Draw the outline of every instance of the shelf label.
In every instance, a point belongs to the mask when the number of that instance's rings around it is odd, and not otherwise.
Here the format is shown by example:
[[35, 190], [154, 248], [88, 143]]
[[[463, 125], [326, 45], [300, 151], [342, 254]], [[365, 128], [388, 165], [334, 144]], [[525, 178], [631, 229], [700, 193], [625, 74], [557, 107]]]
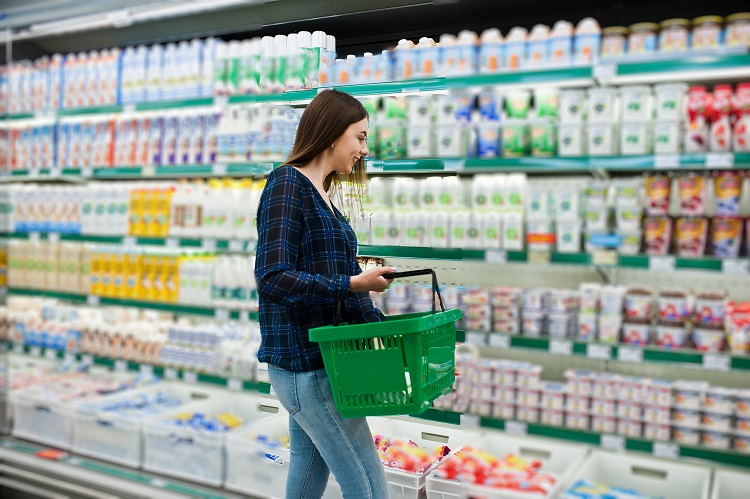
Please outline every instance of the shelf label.
[[593, 77], [601, 82], [607, 82], [612, 81], [616, 77], [617, 73], [617, 65], [613, 63], [607, 63], [605, 64], [598, 64], [594, 65], [593, 70]]
[[141, 168], [141, 176], [146, 177], [151, 177], [155, 176], [156, 172], [155, 167], [153, 166], [145, 166]]
[[153, 376], [153, 366], [149, 364], [141, 364], [139, 367], [139, 372], [141, 375], [150, 377]]
[[448, 171], [461, 172], [465, 169], [465, 160], [461, 159], [443, 159], [444, 167], [444, 171]]
[[481, 425], [481, 418], [479, 415], [471, 414], [460, 414], [460, 426], [465, 429], [472, 430], [476, 430], [480, 429]]
[[510, 336], [505, 334], [499, 333], [489, 333], [489, 345], [496, 348], [509, 349], [511, 346], [511, 340]]
[[600, 438], [600, 446], [605, 449], [621, 452], [625, 451], [626, 447], [626, 441], [624, 436], [618, 435], [606, 434], [602, 434]]
[[225, 108], [228, 104], [228, 96], [224, 95], [219, 95], [221, 96], [214, 96], [214, 105], [218, 107]]
[[642, 363], [643, 359], [643, 351], [641, 348], [624, 346], [618, 346], [618, 360], [626, 362]]
[[41, 348], [38, 346], [34, 346], [30, 348], [30, 355], [34, 357], [41, 357], [42, 353], [41, 352]]
[[702, 364], [704, 368], [714, 370], [725, 371], [729, 371], [731, 367], [731, 358], [727, 355], [718, 354], [714, 353], [707, 353], [703, 355]]
[[535, 264], [550, 264], [551, 253], [547, 251], [529, 251], [527, 258], [528, 263]]
[[50, 360], [56, 360], [57, 358], [57, 352], [56, 350], [51, 348], [47, 348], [44, 353], [45, 358], [49, 359]]
[[179, 246], [179, 239], [171, 237], [165, 240], [165, 246], [168, 248], [178, 248]]
[[503, 250], [485, 250], [485, 262], [490, 263], [503, 264], [507, 263], [507, 252]]
[[76, 466], [81, 464], [82, 462], [83, 461], [79, 458], [75, 457], [70, 457], [70, 458], [64, 461], [67, 465], [68, 464]]
[[133, 247], [137, 246], [137, 238], [132, 236], [127, 236], [123, 238], [123, 240], [122, 244], [127, 247]]
[[13, 346], [13, 352], [17, 354], [23, 354], [24, 352], [24, 348], [22, 344], [20, 343], [15, 343]]
[[706, 153], [706, 168], [734, 168], [734, 154], [725, 152], [723, 153]]
[[466, 332], [466, 343], [476, 345], [482, 346], [486, 344], [486, 334], [482, 332]]
[[227, 174], [227, 165], [222, 163], [217, 163], [212, 166], [212, 175], [217, 176], [223, 176]]
[[48, 233], [47, 237], [49, 242], [52, 243], [59, 243], [60, 239], [60, 234], [56, 232], [50, 232], [52, 233]]
[[726, 274], [735, 275], [747, 275], [749, 272], [749, 266], [750, 260], [746, 259], [723, 259], [722, 262], [722, 272]]
[[230, 318], [230, 313], [228, 309], [220, 308], [216, 308], [218, 309], [215, 309], [214, 313], [216, 320], [225, 322], [229, 320]]
[[674, 256], [651, 256], [649, 259], [649, 270], [656, 271], [675, 271], [675, 262], [676, 260]]
[[87, 304], [90, 306], [98, 306], [100, 302], [99, 296], [93, 295], [88, 295], [87, 298]]
[[115, 371], [122, 372], [126, 372], [128, 369], [128, 362], [124, 360], [116, 360], [114, 366]]
[[197, 375], [198, 374], [192, 371], [184, 371], [183, 374], [183, 380], [188, 383], [194, 384], [198, 382]]
[[596, 266], [616, 266], [618, 262], [618, 252], [614, 250], [608, 249], [598, 249], [593, 252], [592, 257], [592, 264]]
[[215, 252], [216, 250], [217, 245], [217, 241], [214, 239], [207, 238], [202, 240], [202, 248], [204, 251], [211, 252]]
[[167, 482], [165, 480], [158, 478], [153, 478], [150, 483], [152, 487], [160, 488], [164, 488], [167, 486]]
[[38, 178], [39, 176], [39, 168], [37, 167], [33, 167], [28, 170], [28, 176], [33, 179], [34, 178]]
[[527, 435], [527, 423], [518, 421], [511, 420], [507, 420], [505, 423], [505, 432], [512, 435], [524, 436]]
[[166, 368], [164, 371], [164, 375], [165, 379], [170, 380], [177, 380], [178, 378], [178, 373], [176, 369], [172, 368]]
[[84, 365], [86, 365], [90, 366], [94, 364], [94, 360], [93, 356], [89, 354], [86, 354], [82, 356], [81, 361]]
[[552, 339], [549, 342], [549, 352], [554, 354], [563, 355], [572, 355], [573, 347], [572, 341], [568, 340]]
[[123, 113], [133, 113], [136, 111], [136, 107], [135, 103], [129, 103], [123, 105]]
[[29, 232], [28, 235], [28, 240], [32, 242], [39, 242], [40, 238], [40, 233], [36, 232]]
[[239, 321], [245, 323], [251, 322], [250, 321], [250, 312], [247, 310], [243, 310], [239, 312]]
[[656, 457], [672, 459], [677, 459], [680, 454], [680, 448], [678, 444], [667, 442], [653, 442], [653, 453]]
[[367, 161], [366, 164], [366, 171], [369, 172], [382, 172], [383, 170], [383, 164], [369, 161]]
[[241, 252], [245, 251], [245, 242], [243, 241], [242, 241], [233, 240], [229, 241], [229, 251], [234, 252]]
[[66, 352], [64, 355], [64, 363], [66, 364], [70, 364], [75, 362], [76, 358], [75, 354], [71, 352]]
[[592, 359], [609, 360], [611, 357], [611, 346], [607, 345], [592, 343], [587, 345], [586, 354], [587, 352], [587, 357]]
[[227, 381], [227, 385], [229, 390], [232, 391], [238, 391], [238, 392], [243, 390], [244, 385], [243, 381], [237, 378], [229, 378]]
[[676, 154], [658, 154], [654, 156], [654, 169], [675, 169], [680, 167], [680, 156]]
[[81, 167], [81, 176], [85, 178], [88, 178], [93, 177], [93, 168], [89, 166], [85, 167]]

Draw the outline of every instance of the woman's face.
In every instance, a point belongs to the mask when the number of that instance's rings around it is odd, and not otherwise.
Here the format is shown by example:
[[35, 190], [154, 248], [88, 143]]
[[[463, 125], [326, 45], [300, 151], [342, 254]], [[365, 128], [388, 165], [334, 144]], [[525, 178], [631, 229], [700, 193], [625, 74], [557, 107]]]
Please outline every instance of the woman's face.
[[368, 121], [366, 118], [349, 126], [346, 130], [336, 141], [333, 145], [332, 159], [334, 171], [340, 173], [347, 174], [351, 173], [353, 167], [359, 159], [363, 159], [369, 152], [367, 145]]

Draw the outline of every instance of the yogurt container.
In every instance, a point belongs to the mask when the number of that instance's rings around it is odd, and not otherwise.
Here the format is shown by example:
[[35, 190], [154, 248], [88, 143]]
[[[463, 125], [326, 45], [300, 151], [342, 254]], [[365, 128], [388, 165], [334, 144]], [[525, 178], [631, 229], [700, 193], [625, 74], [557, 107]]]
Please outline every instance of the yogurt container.
[[700, 430], [694, 427], [679, 425], [673, 425], [672, 440], [677, 443], [688, 445], [698, 445], [700, 441]]
[[653, 308], [653, 295], [650, 289], [643, 287], [634, 287], [628, 289], [625, 295], [624, 302], [624, 306], [625, 314], [628, 319], [651, 319]]
[[674, 383], [674, 405], [676, 408], [687, 409], [697, 411], [702, 405], [703, 394], [708, 390], [710, 385], [706, 382], [684, 381], [679, 381]]
[[591, 393], [593, 397], [603, 399], [613, 399], [616, 397], [619, 384], [618, 376], [611, 374], [602, 373], [596, 377], [595, 377], [592, 383], [592, 389]]
[[493, 406], [492, 416], [497, 419], [516, 419], [516, 405], [511, 403], [495, 402]]
[[576, 253], [580, 252], [581, 244], [581, 223], [577, 221], [562, 221], [558, 220], [556, 223], [556, 241], [557, 251], [560, 253]]
[[696, 427], [701, 424], [701, 414], [697, 410], [689, 409], [676, 408], [673, 412], [672, 419], [675, 425], [687, 426]]
[[500, 125], [497, 123], [482, 123], [477, 125], [477, 158], [495, 158], [500, 156]]
[[657, 441], [669, 441], [671, 438], [671, 427], [666, 424], [662, 424], [646, 423], [644, 426], [644, 438], [648, 440]]
[[721, 431], [712, 431], [704, 430], [701, 441], [703, 446], [716, 449], [723, 449], [725, 450], [730, 448], [731, 437], [731, 433], [729, 430]]
[[446, 124], [436, 126], [435, 150], [439, 157], [466, 157], [468, 150], [468, 131], [464, 126]]
[[490, 28], [483, 31], [480, 38], [481, 42], [479, 53], [479, 73], [486, 74], [498, 73], [502, 67], [505, 55], [504, 52], [504, 41], [499, 29], [495, 28]]
[[620, 129], [620, 151], [622, 155], [642, 155], [649, 154], [653, 148], [653, 128], [649, 122], [623, 122]]
[[540, 420], [541, 424], [549, 426], [563, 426], [564, 422], [564, 411], [557, 409], [542, 409], [540, 415]]
[[541, 366], [524, 363], [519, 367], [518, 374], [518, 378], [517, 382], [519, 387], [539, 387], [542, 368]]
[[648, 122], [652, 119], [653, 113], [653, 99], [651, 87], [646, 85], [632, 85], [620, 87], [621, 118], [623, 122]]
[[531, 104], [531, 99], [532, 95], [530, 91], [526, 90], [515, 90], [506, 93], [504, 96], [504, 102], [506, 117], [511, 120], [524, 120], [529, 118], [529, 112]]
[[532, 288], [524, 290], [523, 295], [523, 305], [524, 309], [530, 309], [530, 311], [540, 311], [546, 306], [546, 302], [549, 290], [545, 288]]
[[680, 213], [684, 216], [704, 216], [706, 211], [707, 189], [707, 179], [704, 175], [689, 174], [678, 178], [678, 194], [680, 206]]
[[736, 420], [736, 429], [738, 434], [746, 435], [750, 435], [750, 417], [746, 417], [738, 416]]
[[619, 340], [621, 326], [622, 324], [622, 319], [618, 316], [600, 316], [599, 318], [598, 331], [599, 341], [603, 343], [612, 344], [617, 344]]
[[617, 252], [624, 255], [634, 255], [640, 253], [642, 244], [642, 231], [640, 230], [630, 229], [632, 230], [618, 230], [617, 234], [620, 236], [620, 245]]
[[729, 431], [731, 424], [732, 417], [731, 414], [727, 414], [712, 412], [704, 412], [702, 415], [701, 422], [704, 428], [705, 429], [715, 431]]
[[558, 128], [558, 155], [562, 157], [574, 157], [585, 156], [587, 149], [587, 132], [585, 127], [581, 124], [561, 124]]
[[657, 300], [658, 306], [659, 319], [663, 321], [676, 321], [678, 322], [686, 320], [690, 316], [691, 312], [687, 295], [685, 292], [678, 290], [662, 290]]
[[532, 68], [538, 68], [543, 67], [549, 63], [549, 42], [550, 28], [542, 24], [538, 24], [533, 26], [528, 38], [528, 50], [526, 66]]
[[661, 29], [658, 40], [658, 47], [660, 52], [664, 53], [685, 52], [689, 47], [690, 29], [690, 22], [688, 19], [676, 18], [663, 21], [660, 24]]
[[587, 430], [590, 428], [590, 424], [591, 416], [587, 413], [574, 412], [568, 411], [565, 418], [566, 422], [566, 427], [574, 429], [583, 430]]
[[717, 174], [714, 179], [715, 207], [715, 216], [740, 216], [740, 200], [742, 193], [742, 179], [738, 172], [726, 171]]
[[562, 410], [564, 408], [565, 394], [565, 387], [562, 383], [550, 382], [546, 382], [541, 385], [541, 407], [548, 409]]
[[675, 120], [673, 121], [656, 121], [653, 128], [653, 146], [655, 154], [678, 154], [682, 149], [682, 140], [684, 136], [682, 129], [682, 125], [680, 121]]
[[597, 337], [598, 321], [598, 316], [595, 314], [580, 314], [578, 318], [578, 339], [584, 341], [595, 341]]
[[719, 16], [702, 16], [692, 20], [693, 27], [691, 45], [692, 50], [713, 49], [720, 47], [723, 43], [723, 26], [724, 19]]
[[517, 420], [533, 423], [538, 423], [541, 409], [536, 406], [528, 406], [518, 405], [517, 410]]
[[703, 326], [701, 327], [696, 327], [693, 331], [693, 339], [696, 349], [703, 352], [719, 352], [723, 350], [725, 342], [726, 336], [723, 326]]
[[565, 406], [565, 410], [570, 412], [583, 413], [588, 413], [590, 409], [590, 398], [586, 396], [574, 395], [569, 394], [566, 399]]
[[687, 337], [687, 333], [685, 328], [682, 324], [674, 322], [660, 322], [656, 328], [656, 343], [659, 347], [671, 349], [676, 348], [685, 348]]
[[640, 402], [617, 402], [617, 417], [619, 418], [637, 420], [642, 420], [643, 412], [643, 408]]
[[725, 318], [725, 303], [726, 293], [720, 289], [715, 291], [708, 291], [702, 292], [696, 295], [694, 307], [695, 313], [699, 322], [705, 324], [721, 324]]
[[672, 240], [672, 219], [668, 217], [647, 217], [644, 221], [644, 236], [645, 252], [649, 255], [664, 255], [668, 254]]
[[678, 121], [684, 119], [684, 112], [687, 93], [689, 88], [687, 84], [679, 83], [670, 83], [666, 84], [654, 85], [655, 98], [656, 102], [655, 109], [655, 117], [657, 122], [662, 121]]
[[573, 328], [575, 321], [575, 315], [564, 313], [550, 313], [547, 317], [547, 325], [549, 338], [567, 338], [570, 334]]
[[637, 346], [645, 346], [649, 344], [651, 339], [651, 327], [650, 322], [646, 320], [631, 319], [623, 322], [622, 331], [622, 343], [626, 345]]
[[489, 400], [472, 400], [470, 403], [470, 411], [471, 413], [486, 417], [491, 417], [493, 408], [493, 403]]
[[647, 403], [656, 406], [661, 406], [668, 407], [672, 405], [672, 396], [673, 382], [666, 380], [652, 380], [647, 390]]
[[591, 405], [591, 411], [592, 415], [605, 416], [614, 417], [617, 413], [617, 405], [615, 401], [611, 399], [592, 398]]
[[616, 429], [616, 420], [614, 417], [602, 416], [598, 416], [594, 415], [591, 419], [591, 430], [595, 432], [604, 433], [615, 433]]
[[526, 64], [528, 47], [528, 32], [525, 28], [519, 27], [513, 27], [507, 36], [505, 46], [506, 52], [505, 67], [509, 70], [517, 70]]
[[676, 252], [678, 256], [686, 256], [693, 257], [702, 256], [705, 254], [708, 231], [708, 220], [704, 218], [680, 218], [676, 220], [675, 231], [675, 240]]
[[736, 391], [735, 395], [736, 405], [736, 412], [737, 416], [750, 417], [750, 389], [742, 389]]
[[495, 395], [496, 399], [502, 402], [511, 403], [515, 403], [517, 395], [517, 390], [507, 385], [501, 387], [496, 390]]
[[536, 389], [528, 388], [522, 388], [518, 390], [516, 400], [519, 406], [540, 406], [540, 390]]
[[501, 120], [503, 108], [503, 100], [501, 95], [493, 88], [480, 90], [477, 96], [477, 103], [479, 111], [480, 119], [483, 122], [497, 122]]
[[601, 57], [603, 60], [623, 57], [627, 51], [627, 46], [629, 30], [625, 27], [619, 26], [613, 26], [602, 29], [602, 38]]
[[650, 216], [664, 216], [668, 215], [672, 180], [670, 176], [659, 174], [655, 174], [646, 176], [645, 183], [645, 190], [647, 201], [646, 208], [646, 213]]
[[750, 454], [750, 435], [744, 435], [736, 434], [734, 438], [734, 445], [733, 447], [735, 451], [745, 454]]
[[582, 90], [571, 90], [562, 90], [559, 95], [560, 102], [559, 109], [559, 116], [561, 124], [582, 124], [586, 113], [586, 91]]
[[553, 122], [545, 120], [531, 122], [530, 129], [531, 155], [537, 157], [550, 157], [557, 154], [557, 125]]
[[617, 419], [617, 434], [629, 437], [642, 437], [642, 423], [640, 420], [622, 419]]
[[538, 119], [551, 118], [556, 119], [560, 117], [560, 92], [558, 89], [550, 87], [551, 88], [542, 88], [534, 90], [535, 112], [535, 117]]
[[580, 21], [576, 27], [574, 42], [574, 50], [575, 54], [574, 59], [575, 64], [582, 65], [589, 65], [598, 60], [601, 48], [601, 30], [597, 21], [593, 18], [587, 17]]
[[658, 30], [658, 24], [649, 22], [643, 22], [634, 24], [630, 26], [630, 34], [628, 40], [628, 55], [633, 56], [640, 56], [652, 54], [656, 52], [657, 44], [657, 38], [656, 34]]
[[583, 369], [569, 369], [565, 371], [564, 375], [567, 381], [567, 389], [570, 394], [588, 397], [591, 395], [592, 384], [594, 377], [594, 373], [591, 371]]
[[612, 123], [618, 119], [618, 91], [613, 88], [591, 88], [588, 93], [588, 119], [590, 123]]
[[665, 424], [667, 425], [671, 423], [671, 408], [667, 406], [649, 405], [645, 405], [643, 413], [643, 420], [648, 423], [657, 424]]
[[549, 61], [552, 66], [566, 66], [571, 65], [573, 53], [573, 38], [574, 28], [571, 22], [560, 20], [554, 24], [549, 36]]
[[407, 134], [406, 141], [407, 139], [406, 153], [409, 158], [426, 158], [434, 156], [434, 143], [432, 131], [432, 127], [428, 126], [408, 126], [406, 134]]
[[588, 126], [588, 138], [587, 147], [589, 155], [594, 156], [612, 156], [617, 154], [619, 142], [617, 140], [617, 125], [613, 122], [603, 123], [605, 122], [591, 122]]
[[647, 380], [626, 376], [620, 376], [617, 393], [617, 399], [621, 401], [642, 401], [648, 385]]
[[521, 157], [528, 156], [530, 151], [529, 134], [529, 129], [526, 121], [508, 120], [502, 124], [502, 135], [501, 144], [503, 157]]
[[725, 44], [729, 47], [746, 47], [750, 46], [750, 13], [745, 12], [730, 15], [726, 17], [725, 40]]
[[[430, 125], [434, 118], [434, 101], [430, 95], [409, 95], [406, 99], [407, 106], [406, 117], [410, 125]], [[376, 112], [371, 114], [372, 117], [377, 113], [377, 107]]]

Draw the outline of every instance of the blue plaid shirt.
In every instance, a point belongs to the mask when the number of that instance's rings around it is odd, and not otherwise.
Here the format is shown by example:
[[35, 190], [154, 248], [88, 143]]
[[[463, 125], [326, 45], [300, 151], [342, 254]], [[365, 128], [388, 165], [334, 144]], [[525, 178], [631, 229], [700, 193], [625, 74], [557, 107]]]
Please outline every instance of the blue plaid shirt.
[[282, 166], [271, 172], [259, 202], [258, 217], [258, 241], [255, 269], [259, 299], [259, 317], [262, 340], [257, 359], [291, 371], [302, 372], [324, 368], [319, 345], [309, 341], [308, 329], [334, 324], [337, 304], [342, 304], [342, 317], [349, 323], [377, 322], [383, 319], [382, 313], [376, 308], [366, 292], [350, 293], [350, 276], [363, 272], [356, 259], [357, 242], [355, 233], [344, 217], [335, 207], [333, 213], [309, 179], [291, 166]]

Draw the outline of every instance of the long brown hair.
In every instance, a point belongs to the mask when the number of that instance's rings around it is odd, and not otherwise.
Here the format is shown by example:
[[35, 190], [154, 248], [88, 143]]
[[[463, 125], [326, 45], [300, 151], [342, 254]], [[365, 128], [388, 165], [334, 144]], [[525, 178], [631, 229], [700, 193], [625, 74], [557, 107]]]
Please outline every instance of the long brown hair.
[[[299, 167], [303, 167], [328, 148], [342, 135], [350, 125], [368, 117], [368, 113], [362, 104], [357, 99], [346, 93], [332, 89], [321, 92], [314, 97], [303, 113], [297, 129], [294, 144], [288, 159], [284, 164]], [[330, 195], [341, 183], [351, 183], [361, 192], [366, 181], [365, 161], [363, 157], [354, 166], [351, 174], [340, 174], [334, 171], [325, 178], [323, 187]]]

